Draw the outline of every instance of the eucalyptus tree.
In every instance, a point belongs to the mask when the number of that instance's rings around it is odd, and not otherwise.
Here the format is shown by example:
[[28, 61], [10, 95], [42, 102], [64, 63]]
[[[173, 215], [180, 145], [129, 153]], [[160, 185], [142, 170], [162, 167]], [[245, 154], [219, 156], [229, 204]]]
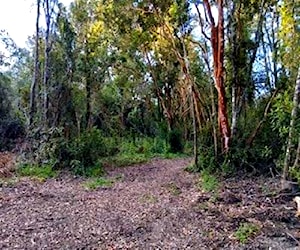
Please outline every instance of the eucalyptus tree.
[[44, 42], [45, 40], [44, 53], [44, 61], [43, 82], [43, 113], [44, 125], [46, 129], [50, 124], [49, 123], [49, 84], [51, 72], [50, 69], [51, 68], [50, 61], [50, 53], [52, 49], [53, 41], [52, 39], [51, 41], [51, 35], [54, 32], [50, 29], [55, 25], [53, 25], [55, 21], [55, 10], [57, 9], [58, 3], [56, 0], [44, 0], [43, 3], [43, 7], [44, 11], [46, 28], [45, 31], [45, 35]]
[[36, 4], [37, 4], [36, 24], [35, 27], [36, 31], [35, 32], [35, 41], [34, 60], [34, 70], [31, 87], [30, 90], [30, 104], [29, 121], [29, 125], [33, 125], [32, 124], [34, 120], [34, 116], [36, 112], [36, 97], [37, 93], [36, 89], [39, 82], [40, 72], [39, 52], [39, 47], [40, 27], [39, 21], [40, 19], [40, 14], [41, 0], [37, 0]]
[[203, 2], [205, 10], [206, 19], [209, 24], [210, 28], [210, 38], [213, 57], [214, 78], [215, 82], [215, 86], [217, 90], [218, 94], [218, 122], [221, 136], [222, 140], [222, 145], [224, 152], [228, 152], [230, 145], [230, 131], [228, 114], [227, 109], [227, 103], [225, 89], [224, 72], [225, 74], [224, 60], [225, 42], [225, 38], [224, 34], [225, 30], [224, 25], [224, 0], [218, 0], [216, 3], [218, 20], [216, 21], [213, 15], [212, 10], [212, 6], [210, 2], [205, 0]]
[[236, 134], [237, 130], [238, 119], [242, 109], [246, 102], [251, 103], [254, 98], [254, 92], [255, 88], [253, 80], [253, 66], [257, 58], [257, 51], [262, 43], [263, 33], [263, 23], [266, 10], [265, 6], [266, 2], [265, 0], [259, 1], [240, 0], [238, 1], [232, 1], [227, 4], [228, 12], [228, 26], [227, 35], [228, 39], [227, 48], [227, 55], [228, 61], [226, 69], [227, 73], [226, 78], [228, 85], [231, 86], [231, 132], [233, 139]]
[[85, 1], [81, 0], [77, 0], [72, 4], [71, 11], [71, 18], [76, 38], [76, 47], [75, 49], [77, 56], [76, 55], [77, 72], [83, 75], [77, 74], [76, 81], [84, 85], [86, 98], [85, 109], [85, 127], [88, 128], [92, 126], [93, 103], [93, 91], [96, 86], [98, 88], [104, 80], [108, 67], [106, 58], [109, 52], [108, 50], [105, 29], [105, 23], [101, 9], [103, 5], [102, 1], [96, 0]]
[[297, 148], [297, 146], [293, 147], [293, 145], [300, 145], [299, 141], [300, 139], [300, 131], [297, 123], [299, 120], [299, 111], [300, 101], [299, 97], [300, 93], [300, 65], [299, 67], [300, 53], [300, 4], [294, 1], [284, 0], [281, 9], [281, 27], [280, 36], [282, 40], [282, 59], [289, 73], [291, 79], [291, 83], [295, 82], [294, 83], [293, 103], [291, 113], [288, 137], [284, 162], [282, 177], [282, 185], [285, 186], [285, 183], [289, 176], [290, 167], [292, 159], [292, 155], [294, 155], [294, 171], [299, 174], [299, 166], [297, 166], [299, 154], [299, 147], [295, 153], [293, 148]]
[[162, 117], [165, 117], [168, 131], [172, 131], [177, 125], [180, 108], [180, 104], [178, 82], [180, 75], [180, 65], [175, 53], [178, 49], [182, 52], [180, 37], [183, 35], [184, 25], [186, 25], [183, 20], [187, 18], [187, 6], [184, 0], [175, 2], [171, 1], [158, 2], [156, 1], [137, 2], [133, 1], [112, 1], [112, 8], [106, 7], [106, 18], [110, 19], [109, 29], [115, 34], [112, 47], [118, 55], [123, 55], [132, 62], [136, 62], [138, 67], [143, 75], [144, 80], [146, 79], [151, 87], [152, 92], [149, 96], [154, 95], [157, 101], [159, 109], [161, 110]]

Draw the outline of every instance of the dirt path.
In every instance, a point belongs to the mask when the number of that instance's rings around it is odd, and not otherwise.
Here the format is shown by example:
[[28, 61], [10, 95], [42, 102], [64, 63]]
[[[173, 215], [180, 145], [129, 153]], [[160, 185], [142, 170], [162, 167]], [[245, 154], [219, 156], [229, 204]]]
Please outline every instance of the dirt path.
[[[293, 210], [284, 209], [292, 204], [287, 203], [277, 206], [269, 197], [269, 204], [265, 200], [258, 204], [257, 199], [266, 199], [266, 197], [260, 198], [264, 185], [271, 190], [273, 185], [262, 180], [256, 180], [255, 186], [252, 182], [243, 181], [240, 187], [235, 180], [228, 181], [228, 186], [224, 186], [218, 196], [213, 196], [199, 191], [196, 184], [198, 176], [182, 171], [189, 163], [190, 159], [165, 160], [157, 159], [143, 165], [109, 170], [108, 177], [118, 180], [113, 186], [90, 191], [83, 187], [82, 180], [64, 176], [60, 179], [54, 180], [48, 180], [44, 183], [25, 179], [15, 184], [8, 184], [0, 187], [0, 249], [252, 249], [264, 249], [272, 245], [276, 249], [294, 249], [298, 244], [294, 229], [299, 225], [297, 219], [293, 219]], [[241, 222], [252, 222], [261, 227], [259, 235], [245, 245], [240, 245], [233, 235], [239, 226]], [[293, 228], [289, 229], [287, 225], [293, 223]]]

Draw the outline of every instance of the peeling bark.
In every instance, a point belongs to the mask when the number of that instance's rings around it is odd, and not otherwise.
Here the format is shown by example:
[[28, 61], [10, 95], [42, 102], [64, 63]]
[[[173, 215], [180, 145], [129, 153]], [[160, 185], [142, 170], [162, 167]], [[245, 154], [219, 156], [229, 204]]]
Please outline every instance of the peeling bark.
[[225, 70], [224, 69], [224, 21], [223, 0], [217, 0], [218, 8], [218, 23], [215, 27], [215, 23], [208, 0], [204, 0], [204, 4], [210, 20], [211, 30], [211, 40], [213, 55], [214, 68], [215, 86], [217, 90], [218, 94], [218, 120], [220, 131], [222, 138], [223, 151], [228, 152], [229, 148], [230, 136], [230, 130], [228, 118], [227, 107], [227, 103], [225, 90], [224, 75]]

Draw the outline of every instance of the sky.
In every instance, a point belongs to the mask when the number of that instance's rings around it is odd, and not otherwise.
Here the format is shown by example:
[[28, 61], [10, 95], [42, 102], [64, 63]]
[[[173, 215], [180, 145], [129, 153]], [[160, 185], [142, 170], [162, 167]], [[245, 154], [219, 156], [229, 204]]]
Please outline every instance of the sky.
[[[33, 35], [35, 31], [35, 27], [36, 11], [35, 0], [0, 0], [0, 30], [6, 30], [19, 47], [25, 47], [28, 36]], [[64, 5], [68, 6], [73, 0], [60, 0]], [[41, 17], [40, 23], [44, 21]]]

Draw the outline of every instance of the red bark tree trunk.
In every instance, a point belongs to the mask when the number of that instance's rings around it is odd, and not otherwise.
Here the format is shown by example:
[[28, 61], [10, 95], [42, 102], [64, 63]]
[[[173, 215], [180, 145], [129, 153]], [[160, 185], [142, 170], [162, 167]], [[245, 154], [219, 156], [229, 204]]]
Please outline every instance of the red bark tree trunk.
[[211, 40], [213, 56], [215, 86], [217, 90], [218, 94], [218, 120], [220, 131], [222, 137], [222, 141], [223, 149], [226, 153], [229, 150], [230, 132], [227, 109], [227, 103], [225, 90], [224, 77], [224, 45], [224, 21], [223, 4], [223, 0], [217, 0], [218, 14], [218, 22], [215, 26], [215, 21], [212, 14], [210, 5], [208, 0], [204, 0], [204, 4], [210, 21], [211, 29]]

